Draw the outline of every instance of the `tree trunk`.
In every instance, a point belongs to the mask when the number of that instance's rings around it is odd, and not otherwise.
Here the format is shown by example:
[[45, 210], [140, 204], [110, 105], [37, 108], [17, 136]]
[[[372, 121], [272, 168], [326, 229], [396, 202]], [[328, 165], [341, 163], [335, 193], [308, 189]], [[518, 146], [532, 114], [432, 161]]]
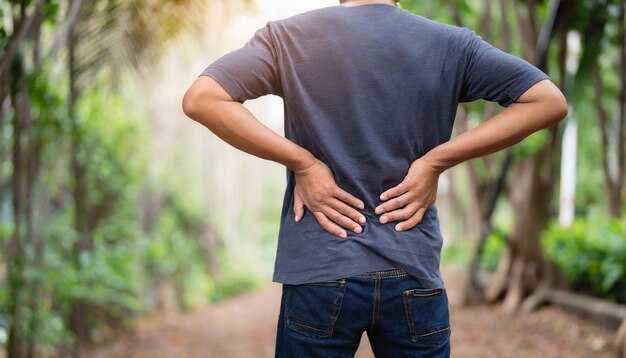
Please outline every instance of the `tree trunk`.
[[483, 197], [481, 201], [485, 203], [479, 212], [481, 219], [481, 229], [479, 238], [474, 250], [468, 273], [468, 278], [465, 285], [462, 300], [463, 304], [473, 304], [482, 302], [485, 298], [485, 293], [484, 288], [479, 279], [480, 264], [482, 259], [482, 255], [489, 236], [493, 231], [493, 226], [492, 219], [500, 193], [503, 191], [507, 175], [512, 165], [513, 157], [511, 149], [508, 148], [505, 159], [500, 168], [500, 171], [495, 181], [491, 182], [485, 195]]
[[[84, 174], [85, 170], [80, 153], [82, 146], [82, 138], [80, 124], [77, 117], [76, 108], [78, 96], [76, 59], [75, 54], [77, 39], [74, 29], [70, 29], [68, 36], [68, 68], [69, 76], [68, 113], [72, 126], [71, 137], [72, 150], [71, 157], [71, 170], [74, 181], [74, 219], [75, 231], [77, 236], [74, 245], [74, 263], [79, 270], [81, 252], [91, 251], [91, 240], [88, 223], [88, 215], [86, 201], [86, 186]], [[90, 340], [89, 307], [85, 300], [78, 298], [71, 303], [69, 322], [68, 326], [79, 342], [86, 342]]]
[[549, 189], [544, 181], [540, 177], [541, 161], [548, 161], [553, 159], [542, 153], [537, 157], [523, 159], [515, 168], [516, 184], [512, 187], [511, 198], [511, 204], [516, 215], [513, 229], [508, 242], [512, 255], [511, 268], [507, 282], [507, 292], [504, 302], [505, 310], [510, 311], [515, 310], [528, 293], [533, 291], [537, 286], [539, 278], [543, 273], [541, 271], [544, 258], [539, 238], [547, 220], [549, 201]]
[[[618, 219], [621, 215], [623, 198], [622, 194], [626, 173], [626, 124], [626, 24], [624, 18], [624, 4], [622, 1], [619, 12], [618, 41], [620, 47], [619, 54], [619, 67], [621, 85], [618, 97], [617, 130], [615, 132], [603, 103], [605, 96], [600, 63], [596, 57], [591, 69], [591, 75], [595, 93], [594, 102], [601, 139], [602, 164], [605, 182], [605, 188], [607, 195], [610, 215]], [[615, 151], [615, 161], [610, 160], [612, 151]]]
[[613, 194], [613, 198], [611, 202], [611, 214], [615, 217], [620, 217], [622, 204], [622, 192], [624, 184], [624, 180], [626, 175], [626, 4], [622, 0], [619, 7], [618, 28], [618, 35], [620, 50], [620, 69], [621, 85], [618, 102], [619, 108], [617, 143], [617, 184]]
[[[511, 185], [510, 198], [512, 210], [515, 214], [513, 228], [507, 240], [507, 246], [502, 256], [500, 265], [492, 281], [485, 291], [485, 296], [490, 302], [504, 297], [503, 305], [506, 311], [511, 312], [516, 311], [525, 299], [541, 286], [563, 286], [565, 281], [554, 265], [545, 258], [540, 240], [541, 234], [550, 216], [550, 208], [558, 171], [558, 162], [560, 143], [560, 137], [557, 125], [549, 129], [551, 140], [533, 156], [521, 159], [514, 167], [515, 185]], [[530, 27], [523, 34], [522, 42], [525, 56], [537, 65], [544, 70], [547, 47], [544, 39], [538, 43], [534, 24], [535, 1], [527, 1], [527, 17], [523, 19], [521, 10], [516, 10], [519, 22]], [[553, 0], [549, 7], [550, 11], [541, 33], [542, 37], [551, 38], [552, 28], [559, 6], [558, 0]]]
[[24, 187], [24, 183], [26, 170], [23, 143], [24, 114], [21, 112], [23, 96], [22, 82], [20, 78], [23, 74], [21, 70], [13, 76], [10, 92], [12, 104], [14, 109], [13, 134], [13, 169], [12, 182], [14, 231], [11, 238], [7, 260], [9, 264], [8, 271], [8, 286], [9, 300], [7, 309], [9, 320], [9, 334], [7, 348], [8, 357], [24, 357], [26, 352], [26, 333], [24, 325], [24, 311], [21, 304], [23, 301], [25, 280], [23, 271], [25, 258], [24, 241]]
[[609, 153], [611, 150], [608, 128], [608, 115], [602, 103], [604, 97], [602, 80], [599, 65], [596, 61], [592, 70], [592, 76], [595, 93], [594, 101], [599, 130], [600, 130], [601, 143], [602, 165], [604, 174], [606, 194], [609, 201], [609, 210], [612, 216], [619, 217], [619, 208], [621, 205], [621, 189], [618, 185], [616, 178], [613, 177], [609, 164]]
[[[34, 5], [34, 9], [32, 15], [27, 15], [26, 2], [21, 2], [19, 17], [13, 21], [15, 27], [8, 39], [3, 56], [0, 59], [0, 83], [4, 83], [9, 76], [13, 62], [19, 53], [20, 46], [31, 28], [36, 17], [40, 12], [44, 4], [44, 0], [38, 0]], [[3, 101], [6, 95], [4, 86], [0, 86], [0, 103]]]
[[[28, 263], [30, 268], [36, 270], [41, 270], [41, 264], [43, 257], [45, 246], [45, 242], [42, 237], [38, 234], [35, 219], [35, 195], [36, 185], [39, 175], [41, 156], [43, 145], [41, 137], [36, 135], [33, 129], [37, 124], [33, 121], [30, 102], [28, 96], [25, 96], [24, 107], [24, 111], [27, 115], [28, 151], [28, 166], [26, 192], [26, 233], [27, 241], [34, 247], [35, 257], [33, 261]], [[42, 289], [40, 280], [34, 279], [29, 282], [28, 303], [30, 314], [28, 325], [28, 332], [30, 337], [27, 352], [27, 357], [32, 358], [36, 356], [36, 340], [33, 338], [37, 336], [38, 329], [40, 301], [41, 293]], [[41, 62], [40, 55], [40, 42], [41, 26], [43, 19], [43, 14], [37, 10], [35, 23], [33, 26], [31, 37], [33, 44], [32, 52], [33, 62], [36, 67]], [[27, 85], [26, 78], [23, 78], [23, 85], [25, 89]]]
[[[485, 182], [480, 182], [476, 172], [468, 165], [471, 186], [472, 190], [473, 216], [478, 223], [477, 240], [472, 257], [461, 300], [462, 304], [472, 304], [479, 303], [485, 300], [485, 290], [479, 279], [480, 264], [487, 239], [493, 230], [492, 217], [496, 207], [497, 201], [505, 186], [505, 181], [513, 161], [512, 149], [508, 149], [504, 160], [498, 167], [498, 172], [493, 180]], [[502, 34], [501, 41], [502, 50], [508, 52], [510, 48], [508, 21], [501, 21]], [[485, 108], [484, 117], [489, 118], [495, 114], [495, 106], [488, 104]], [[500, 0], [501, 18], [505, 20], [507, 13], [507, 7], [506, 0]], [[485, 8], [484, 19], [489, 20], [490, 12]], [[487, 165], [489, 157], [487, 157], [484, 164]], [[505, 264], [502, 269], [508, 272]]]
[[[9, 357], [34, 357], [35, 346], [36, 316], [38, 309], [38, 302], [33, 296], [33, 289], [38, 286], [33, 280], [27, 281], [23, 269], [31, 264], [26, 253], [26, 247], [35, 244], [34, 207], [33, 205], [34, 189], [38, 171], [40, 146], [35, 144], [35, 136], [32, 130], [32, 121], [28, 90], [28, 80], [24, 66], [26, 55], [20, 51], [20, 45], [26, 41], [33, 43], [33, 60], [39, 55], [36, 49], [38, 43], [32, 39], [38, 36], [43, 17], [41, 10], [44, 1], [38, 1], [35, 5], [32, 13], [28, 16], [25, 2], [20, 7], [18, 25], [9, 38], [10, 43], [1, 62], [0, 80], [7, 80], [14, 114], [13, 133], [13, 174], [11, 180], [13, 203], [13, 217], [15, 228], [7, 251], [9, 299], [8, 307], [9, 325], [9, 336], [7, 351]], [[4, 96], [0, 93], [0, 105], [4, 105]], [[3, 82], [0, 87], [6, 88], [7, 83]]]

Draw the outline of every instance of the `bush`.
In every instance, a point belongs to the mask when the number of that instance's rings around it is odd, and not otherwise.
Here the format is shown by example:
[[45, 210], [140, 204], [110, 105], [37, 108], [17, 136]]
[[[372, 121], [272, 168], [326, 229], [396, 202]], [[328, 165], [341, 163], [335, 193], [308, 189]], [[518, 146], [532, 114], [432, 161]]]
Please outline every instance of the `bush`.
[[503, 252], [506, 244], [506, 233], [503, 228], [495, 227], [494, 229], [487, 238], [483, 252], [481, 258], [481, 268], [482, 268], [490, 272], [495, 272], [498, 267]]
[[[506, 244], [506, 232], [501, 227], [496, 227], [490, 235], [486, 239], [480, 262], [480, 268], [493, 273], [498, 267], [502, 253]], [[467, 268], [471, 263], [472, 257], [475, 250], [474, 244], [466, 241], [455, 241], [444, 246], [441, 255], [441, 260], [443, 264], [456, 267]]]
[[557, 264], [569, 280], [575, 290], [610, 299], [622, 303], [626, 303], [626, 218], [619, 219], [602, 217], [592, 217], [585, 219], [577, 219], [570, 228], [564, 228], [559, 226], [558, 222], [553, 222], [543, 234], [543, 245], [547, 255]]

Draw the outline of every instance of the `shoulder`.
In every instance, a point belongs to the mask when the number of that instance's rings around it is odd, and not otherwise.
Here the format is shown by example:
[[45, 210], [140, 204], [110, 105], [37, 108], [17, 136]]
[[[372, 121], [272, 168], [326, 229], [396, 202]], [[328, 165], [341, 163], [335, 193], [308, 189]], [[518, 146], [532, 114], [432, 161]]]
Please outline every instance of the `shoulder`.
[[339, 15], [340, 6], [329, 6], [327, 7], [319, 8], [307, 11], [294, 15], [280, 19], [269, 21], [272, 25], [277, 26], [284, 26], [295, 25], [305, 23], [310, 23], [318, 20], [321, 18], [325, 18]]
[[436, 34], [448, 40], [453, 41], [457, 41], [461, 44], [463, 43], [467, 43], [472, 36], [475, 35], [475, 32], [469, 28], [464, 26], [458, 26], [453, 24], [445, 23], [437, 21], [415, 14], [410, 14], [414, 16], [419, 19], [422, 25], [426, 28], [431, 32]]
[[[468, 28], [445, 23], [430, 19], [421, 15], [412, 13], [403, 9], [399, 9], [400, 16], [395, 18], [398, 31], [403, 31], [407, 37], [414, 35], [430, 37], [433, 41], [450, 45], [455, 48], [464, 48], [476, 38], [480, 38], [474, 31]], [[305, 36], [310, 30], [314, 33], [320, 33], [332, 28], [338, 23], [342, 23], [341, 19], [346, 15], [345, 8], [339, 5], [335, 5], [311, 10], [288, 17], [272, 21], [268, 21], [265, 27], [265, 31], [277, 37], [288, 35], [291, 36]]]

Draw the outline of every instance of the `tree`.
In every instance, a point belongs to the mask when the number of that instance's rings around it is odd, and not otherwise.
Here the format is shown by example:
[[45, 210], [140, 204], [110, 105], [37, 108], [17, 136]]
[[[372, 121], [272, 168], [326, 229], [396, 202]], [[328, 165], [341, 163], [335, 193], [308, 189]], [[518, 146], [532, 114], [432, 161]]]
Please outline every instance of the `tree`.
[[[559, 152], [562, 130], [559, 125], [534, 134], [510, 150], [470, 161], [468, 165], [472, 199], [475, 209], [470, 211], [478, 224], [478, 239], [469, 273], [466, 295], [467, 302], [503, 300], [507, 311], [515, 311], [526, 299], [536, 303], [533, 293], [546, 287], [562, 287], [568, 285], [557, 267], [545, 257], [540, 239], [550, 217], [554, 216], [553, 201], [558, 175]], [[589, 105], [588, 99], [581, 95], [590, 85], [590, 68], [600, 55], [605, 23], [612, 21], [623, 25], [623, 14], [612, 17], [608, 15], [618, 6], [616, 1], [581, 2], [572, 0], [554, 1], [516, 1], [502, 0], [498, 2], [500, 12], [493, 11], [494, 1], [481, 2], [480, 16], [474, 15], [475, 9], [463, 0], [454, 0], [439, 5], [405, 1], [400, 3], [408, 9], [439, 20], [476, 28], [483, 37], [493, 43], [499, 42], [501, 48], [507, 52], [521, 52], [521, 56], [550, 75], [561, 88], [572, 106]], [[478, 274], [482, 253], [487, 239], [493, 230], [492, 216], [504, 193], [508, 193], [508, 201], [514, 214], [512, 230], [505, 237], [506, 245], [496, 272], [488, 285], [482, 284]], [[577, 30], [582, 34], [584, 46], [577, 73], [569, 77], [566, 70], [567, 35], [570, 30]], [[463, 104], [456, 122], [458, 129], [467, 129], [467, 115], [481, 111], [484, 118], [493, 115], [493, 107], [482, 103]], [[612, 206], [620, 207], [623, 182], [623, 169], [613, 171], [607, 191], [613, 193]], [[623, 125], [614, 131], [618, 158], [624, 146]], [[500, 28], [499, 36], [493, 36], [495, 26]], [[608, 46], [620, 49], [624, 46]], [[509, 171], [513, 172], [507, 181]]]
[[[598, 42], [606, 41], [616, 45], [609, 47], [608, 51], [617, 51], [616, 62], [610, 67], [619, 67], [617, 71], [620, 75], [618, 83], [619, 88], [611, 90], [619, 92], [617, 96], [609, 96], [610, 101], [606, 101], [606, 81], [601, 74], [606, 73], [600, 61], [600, 57], [596, 58], [592, 70], [593, 85], [595, 90], [595, 98], [594, 102], [597, 114], [598, 125], [601, 133], [602, 155], [602, 164], [605, 180], [606, 191], [609, 203], [609, 209], [611, 216], [620, 218], [624, 197], [623, 191], [626, 175], [626, 33], [626, 24], [624, 12], [625, 3], [621, 2], [613, 6], [618, 8], [615, 17], [611, 16], [608, 6], [602, 9], [603, 18], [599, 20], [596, 37]], [[604, 30], [606, 21], [612, 22], [617, 30], [615, 36], [611, 38]], [[606, 102], [613, 104], [614, 111], [606, 110]]]
[[[38, 0], [34, 1], [15, 1], [4, 5], [14, 17], [0, 20], [0, 41], [3, 45], [0, 53], [0, 135], [11, 138], [12, 149], [0, 141], [0, 159], [4, 160], [7, 152], [11, 152], [12, 171], [8, 179], [0, 172], [0, 205], [8, 192], [12, 201], [12, 221], [10, 239], [3, 247], [3, 258], [7, 263], [9, 339], [7, 349], [9, 357], [34, 356], [41, 306], [38, 295], [45, 293], [43, 280], [37, 268], [45, 255], [51, 251], [40, 222], [51, 219], [45, 209], [58, 204], [50, 194], [39, 190], [43, 185], [40, 175], [43, 164], [48, 168], [63, 162], [42, 163], [44, 153], [54, 142], [71, 143], [72, 151], [68, 157], [73, 178], [74, 226], [77, 238], [74, 242], [73, 261], [79, 268], [82, 254], [92, 249], [94, 232], [113, 211], [114, 193], [88, 187], [86, 181], [92, 169], [84, 153], [86, 149], [84, 124], [78, 119], [77, 108], [85, 89], [105, 85], [111, 90], [123, 74], [144, 69], [157, 61], [161, 51], [167, 43], [185, 30], [200, 26], [204, 5], [190, 0], [168, 1], [89, 1], [77, 0], [57, 1]], [[81, 341], [89, 339], [95, 320], [93, 305], [84, 299], [78, 298], [72, 302], [68, 322], [76, 337]], [[44, 82], [59, 82], [63, 74], [67, 75], [68, 89], [65, 99], [59, 99], [60, 90]], [[50, 64], [63, 58], [67, 59], [66, 66], [61, 66], [61, 75], [50, 75]], [[12, 119], [11, 131], [7, 133], [3, 122], [8, 118]], [[96, 206], [93, 196], [103, 196]], [[106, 72], [111, 73], [104, 81], [100, 79]]]

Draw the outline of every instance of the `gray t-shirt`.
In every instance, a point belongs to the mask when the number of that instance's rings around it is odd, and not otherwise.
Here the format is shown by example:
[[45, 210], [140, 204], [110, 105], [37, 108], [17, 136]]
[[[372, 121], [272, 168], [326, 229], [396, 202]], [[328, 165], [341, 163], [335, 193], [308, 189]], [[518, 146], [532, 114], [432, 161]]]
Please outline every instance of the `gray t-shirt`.
[[287, 168], [287, 182], [282, 209], [277, 252], [273, 281], [292, 285], [337, 279], [368, 272], [401, 267], [427, 288], [444, 288], [439, 269], [442, 239], [436, 205], [429, 206], [421, 223], [409, 230], [398, 232], [393, 229], [397, 222], [380, 224], [373, 209], [380, 204], [379, 194], [403, 181], [411, 163], [438, 145], [450, 139], [458, 103], [484, 99], [508, 106], [536, 82], [550, 77], [524, 60], [493, 47], [470, 29], [437, 22], [388, 4], [372, 4], [349, 7], [339, 5], [318, 9], [265, 24], [242, 48], [222, 56], [201, 73], [218, 81], [234, 99], [241, 102], [269, 94], [283, 97], [285, 137], [308, 150], [330, 168], [339, 187], [365, 202], [366, 207], [361, 212], [368, 218], [360, 235], [348, 230], [345, 239], [325, 231], [307, 208], [301, 222], [294, 222], [293, 201], [294, 174]]

